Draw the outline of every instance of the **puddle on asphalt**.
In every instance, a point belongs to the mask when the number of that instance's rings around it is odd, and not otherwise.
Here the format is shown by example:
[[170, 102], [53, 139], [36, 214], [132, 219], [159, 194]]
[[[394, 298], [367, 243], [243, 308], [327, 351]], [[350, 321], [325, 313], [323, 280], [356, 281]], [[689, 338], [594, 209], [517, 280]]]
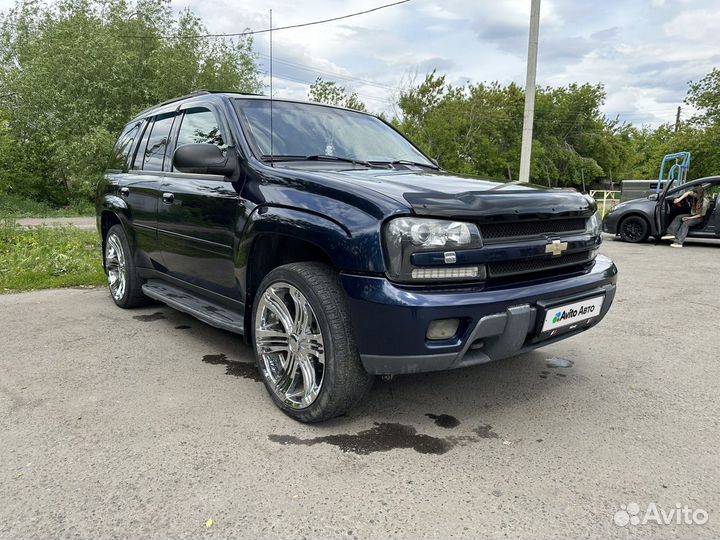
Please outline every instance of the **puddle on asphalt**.
[[461, 422], [455, 417], [450, 415], [444, 414], [434, 415], [436, 414], [426, 413], [425, 416], [435, 421], [436, 425], [443, 428], [450, 429], [454, 428], [460, 425]]
[[376, 452], [385, 452], [398, 449], [412, 449], [419, 453], [440, 455], [444, 454], [459, 444], [464, 444], [470, 442], [476, 442], [480, 439], [499, 438], [490, 425], [482, 425], [473, 431], [474, 435], [438, 437], [417, 433], [416, 427], [395, 423], [375, 423], [374, 427], [354, 434], [336, 434], [304, 439], [299, 437], [286, 435], [268, 435], [269, 440], [284, 445], [298, 445], [311, 446], [322, 443], [330, 444], [339, 448], [344, 452], [350, 452], [362, 455], [366, 455]]
[[189, 325], [179, 325], [174, 328], [176, 329], [183, 330], [187, 329], [191, 329], [192, 327]]
[[495, 439], [499, 438], [499, 435], [493, 431], [492, 426], [485, 424], [477, 427], [473, 431], [478, 437], [486, 439]]
[[202, 361], [212, 365], [226, 365], [226, 374], [229, 375], [251, 379], [258, 382], [262, 382], [261, 376], [257, 368], [256, 364], [243, 362], [233, 361], [227, 358], [225, 354], [220, 353], [220, 354], [203, 355]]
[[569, 368], [574, 365], [574, 361], [567, 359], [558, 357], [554, 357], [546, 360], [546, 366], [549, 368]]
[[325, 443], [339, 447], [342, 451], [365, 455], [375, 452], [382, 452], [397, 449], [413, 448], [417, 453], [430, 454], [444, 454], [454, 446], [453, 442], [445, 439], [417, 433], [414, 427], [397, 423], [375, 423], [375, 427], [355, 434], [342, 434], [322, 436], [308, 439], [285, 435], [269, 435], [269, 440], [285, 445], [289, 444], [311, 446], [316, 444]]
[[156, 312], [151, 314], [145, 315], [139, 315], [133, 316], [133, 319], [144, 322], [148, 322], [157, 320], [166, 319], [165, 315], [161, 312]]

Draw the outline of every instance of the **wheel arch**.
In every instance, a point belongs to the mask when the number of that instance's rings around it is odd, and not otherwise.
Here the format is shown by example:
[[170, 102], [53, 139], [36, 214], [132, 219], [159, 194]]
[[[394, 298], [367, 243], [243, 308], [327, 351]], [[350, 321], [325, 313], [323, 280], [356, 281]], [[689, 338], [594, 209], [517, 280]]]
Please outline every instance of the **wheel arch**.
[[106, 241], [109, 230], [115, 225], [121, 225], [125, 231], [127, 237], [127, 224], [115, 211], [107, 209], [103, 209], [99, 217], [99, 225], [101, 237], [101, 242], [103, 262], [103, 269], [105, 266], [105, 255]]
[[271, 207], [264, 207], [264, 210], [258, 209], [251, 215], [238, 248], [236, 264], [239, 274], [238, 278], [243, 287], [245, 303], [245, 336], [249, 340], [252, 315], [252, 307], [257, 290], [264, 277], [271, 271], [280, 266], [295, 262], [320, 262], [338, 271], [349, 267], [352, 250], [349, 246], [350, 235], [340, 225], [329, 219], [310, 212], [294, 209]]

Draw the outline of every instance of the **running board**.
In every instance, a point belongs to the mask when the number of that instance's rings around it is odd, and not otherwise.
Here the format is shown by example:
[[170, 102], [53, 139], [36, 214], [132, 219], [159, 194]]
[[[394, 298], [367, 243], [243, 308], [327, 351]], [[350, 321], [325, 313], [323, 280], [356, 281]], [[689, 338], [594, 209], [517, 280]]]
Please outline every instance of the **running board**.
[[244, 334], [243, 315], [233, 311], [224, 306], [202, 297], [196, 296], [185, 290], [157, 279], [150, 279], [142, 287], [143, 293], [150, 298], [160, 301], [177, 310], [188, 314], [214, 327], [239, 334]]

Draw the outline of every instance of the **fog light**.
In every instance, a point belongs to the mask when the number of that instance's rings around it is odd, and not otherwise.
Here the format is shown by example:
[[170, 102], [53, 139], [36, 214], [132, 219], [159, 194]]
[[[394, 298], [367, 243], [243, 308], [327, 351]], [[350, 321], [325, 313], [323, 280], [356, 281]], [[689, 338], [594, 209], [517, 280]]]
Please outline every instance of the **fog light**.
[[444, 319], [440, 320], [431, 321], [426, 334], [427, 339], [432, 340], [446, 340], [454, 337], [457, 332], [459, 325], [459, 319]]
[[472, 278], [479, 277], [480, 272], [478, 267], [445, 267], [441, 268], [417, 268], [413, 269], [411, 274], [413, 279], [442, 279], [444, 280], [456, 278]]

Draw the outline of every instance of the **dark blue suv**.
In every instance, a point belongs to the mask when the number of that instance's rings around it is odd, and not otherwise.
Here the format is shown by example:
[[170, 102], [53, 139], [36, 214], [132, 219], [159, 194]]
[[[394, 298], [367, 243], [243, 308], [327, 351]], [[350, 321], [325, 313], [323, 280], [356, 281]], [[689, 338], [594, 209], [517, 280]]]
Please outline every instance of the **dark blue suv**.
[[604, 318], [614, 298], [617, 269], [610, 259], [598, 254], [602, 234], [594, 200], [576, 192], [512, 183], [504, 184], [447, 173], [386, 122], [374, 116], [337, 107], [239, 94], [201, 92], [147, 109], [125, 127], [115, 147], [114, 161], [97, 190], [97, 217], [111, 297], [119, 307], [130, 308], [153, 298], [217, 327], [243, 335], [254, 347], [259, 370], [274, 402], [288, 415], [305, 422], [320, 421], [343, 413], [366, 393], [375, 374], [396, 374], [460, 368], [515, 355], [587, 330]]

